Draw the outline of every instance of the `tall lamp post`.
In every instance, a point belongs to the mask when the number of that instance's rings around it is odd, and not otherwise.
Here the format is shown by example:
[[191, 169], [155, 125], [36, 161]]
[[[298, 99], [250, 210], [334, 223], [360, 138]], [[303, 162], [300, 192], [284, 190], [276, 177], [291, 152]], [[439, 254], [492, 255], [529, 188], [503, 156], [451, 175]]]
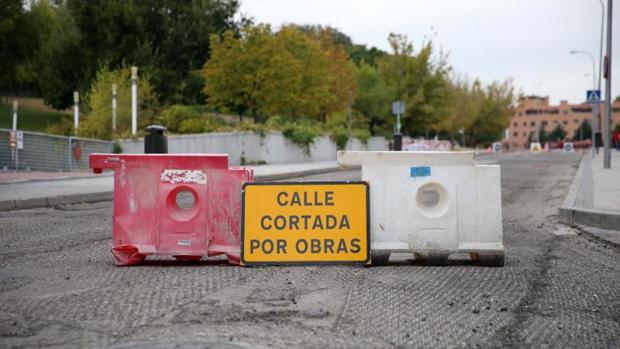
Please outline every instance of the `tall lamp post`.
[[611, 79], [612, 77], [612, 15], [612, 0], [608, 0], [607, 11], [607, 34], [605, 68], [605, 77], [606, 81], [605, 92], [605, 104], [606, 108], [605, 113], [603, 133], [604, 145], [604, 155], [603, 168], [608, 170], [611, 166], [611, 158], [610, 145], [611, 141], [610, 136], [610, 126], [612, 111]]
[[[598, 113], [596, 109], [593, 104], [592, 113], [592, 133], [591, 137], [592, 143], [592, 156], [594, 156], [596, 151], [595, 149], [596, 147], [596, 133], [598, 130]], [[592, 85], [593, 93], [595, 93], [596, 87], [596, 74], [595, 76], [596, 64], [593, 55], [586, 51], [574, 50], [570, 51], [570, 55], [581, 54], [587, 55], [591, 59], [592, 63]]]

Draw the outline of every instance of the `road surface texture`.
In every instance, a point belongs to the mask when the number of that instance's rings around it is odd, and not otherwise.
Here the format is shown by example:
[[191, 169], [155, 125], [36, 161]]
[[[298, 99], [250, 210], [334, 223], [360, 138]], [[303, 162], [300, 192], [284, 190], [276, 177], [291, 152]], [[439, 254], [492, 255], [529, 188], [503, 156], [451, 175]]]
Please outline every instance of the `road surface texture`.
[[[505, 268], [487, 268], [474, 265], [464, 256], [453, 258], [447, 267], [418, 266], [412, 257], [394, 256], [391, 266], [379, 267], [326, 266], [249, 268], [229, 266], [217, 261], [186, 263], [166, 259], [152, 260], [137, 267], [114, 267], [110, 253], [112, 212], [110, 202], [0, 213], [0, 347], [125, 348], [219, 348], [362, 347], [367, 348], [434, 347], [593, 347], [620, 348], [620, 252], [616, 246], [588, 238], [577, 230], [556, 223], [557, 208], [563, 200], [578, 162], [577, 156], [572, 154], [509, 155], [498, 158], [502, 168], [504, 238], [507, 258]], [[342, 180], [359, 178], [359, 170], [302, 178], [306, 180]]]

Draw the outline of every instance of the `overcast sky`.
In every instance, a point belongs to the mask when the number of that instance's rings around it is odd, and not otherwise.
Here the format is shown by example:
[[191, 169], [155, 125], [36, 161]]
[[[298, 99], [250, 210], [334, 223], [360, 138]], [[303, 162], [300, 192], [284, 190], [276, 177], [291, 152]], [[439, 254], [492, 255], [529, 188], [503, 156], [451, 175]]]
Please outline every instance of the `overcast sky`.
[[[254, 18], [257, 23], [271, 23], [276, 29], [284, 23], [313, 24], [329, 25], [339, 29], [352, 38], [354, 42], [388, 50], [387, 37], [390, 32], [406, 34], [418, 49], [425, 36], [431, 36], [436, 44], [449, 53], [449, 61], [457, 74], [480, 78], [484, 82], [512, 77], [515, 86], [525, 94], [549, 95], [553, 104], [564, 98], [571, 102], [581, 102], [585, 100], [585, 90], [592, 87], [592, 61], [585, 55], [569, 55], [570, 50], [588, 50], [597, 61], [596, 74], [598, 78], [598, 62], [600, 35], [601, 6], [599, 0], [357, 0], [242, 0], [241, 13]], [[616, 2], [614, 9], [614, 35], [612, 96], [620, 95], [620, 3]], [[604, 94], [605, 79], [601, 85]]]

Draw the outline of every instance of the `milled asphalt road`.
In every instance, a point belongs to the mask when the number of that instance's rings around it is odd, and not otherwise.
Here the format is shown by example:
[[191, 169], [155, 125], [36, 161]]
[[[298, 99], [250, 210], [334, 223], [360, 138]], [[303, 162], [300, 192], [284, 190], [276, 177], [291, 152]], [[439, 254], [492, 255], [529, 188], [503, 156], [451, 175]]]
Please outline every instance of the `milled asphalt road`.
[[[620, 252], [617, 247], [593, 240], [575, 230], [556, 223], [557, 207], [561, 204], [579, 159], [573, 154], [502, 155], [503, 223], [507, 259], [505, 268], [487, 268], [474, 265], [464, 257], [452, 259], [447, 267], [424, 267], [400, 255], [387, 267], [322, 266], [245, 268], [229, 266], [216, 262], [181, 263], [166, 259], [155, 260], [138, 267], [114, 267], [110, 253], [112, 212], [110, 202], [0, 213], [0, 347], [207, 348], [373, 347], [377, 348], [416, 347], [591, 347], [616, 348], [620, 345]], [[302, 178], [306, 180], [342, 180], [359, 178], [358, 170]]]

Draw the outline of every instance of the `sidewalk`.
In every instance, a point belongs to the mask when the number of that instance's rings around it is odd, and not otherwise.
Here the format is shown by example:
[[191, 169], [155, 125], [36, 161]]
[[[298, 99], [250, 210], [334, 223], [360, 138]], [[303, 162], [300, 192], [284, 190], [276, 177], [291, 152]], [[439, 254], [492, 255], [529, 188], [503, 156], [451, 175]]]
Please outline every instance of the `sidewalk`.
[[[38, 174], [34, 172], [27, 174], [22, 174], [20, 181], [0, 180], [0, 211], [35, 208], [40, 207], [52, 207], [57, 205], [112, 200], [113, 196], [113, 172], [109, 171], [99, 175], [87, 174], [82, 172], [74, 173], [61, 173], [56, 179], [49, 179], [50, 173]], [[336, 171], [340, 168], [334, 160], [329, 162], [302, 163], [246, 166], [254, 169], [255, 180], [264, 181], [281, 179]]]
[[612, 150], [611, 169], [603, 169], [603, 155], [602, 151], [592, 160], [588, 153], [583, 157], [564, 202], [559, 210], [560, 222], [572, 225], [578, 225], [580, 229], [594, 238], [609, 242], [620, 247], [620, 152]]
[[598, 156], [592, 160], [591, 164], [593, 181], [593, 202], [592, 206], [595, 208], [602, 209], [620, 211], [620, 152], [613, 149], [611, 151], [611, 169], [603, 169], [603, 152], [601, 150]]

